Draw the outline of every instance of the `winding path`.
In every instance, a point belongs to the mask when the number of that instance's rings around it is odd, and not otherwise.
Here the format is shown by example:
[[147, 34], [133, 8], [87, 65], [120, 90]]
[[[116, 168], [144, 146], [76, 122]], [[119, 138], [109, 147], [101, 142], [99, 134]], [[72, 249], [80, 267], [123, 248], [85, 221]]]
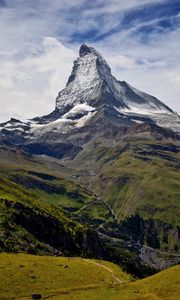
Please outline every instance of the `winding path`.
[[110, 270], [110, 268], [106, 266], [96, 262], [88, 259], [84, 259], [85, 262], [88, 263], [86, 262], [93, 264], [106, 270], [110, 273], [111, 273], [112, 278], [117, 282], [115, 283], [121, 284], [125, 282], [119, 279], [119, 278], [115, 276], [112, 270], [111, 268]]

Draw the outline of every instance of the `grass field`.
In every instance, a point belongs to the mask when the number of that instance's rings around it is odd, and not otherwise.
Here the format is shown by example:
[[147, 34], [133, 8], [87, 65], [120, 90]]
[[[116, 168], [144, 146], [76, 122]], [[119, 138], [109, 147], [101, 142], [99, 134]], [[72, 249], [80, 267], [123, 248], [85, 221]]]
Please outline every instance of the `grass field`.
[[52, 257], [44, 257], [21, 254], [5, 254], [0, 254], [0, 300], [19, 299], [30, 299], [33, 293], [42, 294], [42, 299], [63, 300], [67, 299], [80, 300], [107, 300], [116, 300], [120, 299], [125, 300], [159, 300], [157, 299], [177, 300], [180, 293], [180, 267], [176, 266], [148, 278], [141, 280], [133, 281], [132, 277], [124, 272], [118, 266], [111, 263], [99, 260], [93, 260], [78, 258]]
[[71, 293], [76, 290], [93, 289], [110, 286], [117, 286], [120, 282], [124, 283], [132, 279], [130, 276], [122, 271], [119, 267], [111, 263], [102, 261], [77, 258], [51, 257], [44, 257], [20, 254], [0, 254], [0, 280], [1, 284], [0, 289], [0, 299], [20, 299], [24, 297], [29, 299], [33, 293], [40, 293], [44, 298], [66, 293]]

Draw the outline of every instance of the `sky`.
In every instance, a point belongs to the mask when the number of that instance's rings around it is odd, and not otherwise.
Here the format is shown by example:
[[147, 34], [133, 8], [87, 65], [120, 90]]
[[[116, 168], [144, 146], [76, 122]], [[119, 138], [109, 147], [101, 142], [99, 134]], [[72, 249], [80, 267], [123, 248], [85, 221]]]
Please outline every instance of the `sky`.
[[125, 80], [133, 86], [155, 96], [169, 106], [175, 111], [180, 113], [180, 0], [92, 0], [0, 0], [0, 121], [4, 122], [12, 117], [22, 120], [46, 114], [52, 111], [55, 106], [55, 99], [59, 91], [64, 88], [72, 69], [73, 61], [77, 58], [80, 45], [84, 42], [97, 49], [104, 57], [111, 67], [113, 75], [120, 80]]

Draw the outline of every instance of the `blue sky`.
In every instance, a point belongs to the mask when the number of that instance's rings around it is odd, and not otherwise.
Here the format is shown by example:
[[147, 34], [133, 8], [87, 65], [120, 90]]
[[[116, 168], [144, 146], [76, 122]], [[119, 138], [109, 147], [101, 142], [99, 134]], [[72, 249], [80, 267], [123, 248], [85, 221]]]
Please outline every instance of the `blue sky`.
[[72, 68], [73, 60], [77, 58], [79, 46], [84, 42], [90, 44], [102, 53], [112, 68], [112, 72], [119, 80], [125, 80], [135, 87], [154, 95], [167, 104], [176, 111], [180, 112], [180, 9], [180, 0], [174, 0], [96, 0], [92, 1], [86, 0], [0, 0], [0, 34], [1, 38], [0, 49], [0, 120], [4, 121], [12, 116], [21, 119], [47, 113], [54, 109], [56, 95], [65, 85]]

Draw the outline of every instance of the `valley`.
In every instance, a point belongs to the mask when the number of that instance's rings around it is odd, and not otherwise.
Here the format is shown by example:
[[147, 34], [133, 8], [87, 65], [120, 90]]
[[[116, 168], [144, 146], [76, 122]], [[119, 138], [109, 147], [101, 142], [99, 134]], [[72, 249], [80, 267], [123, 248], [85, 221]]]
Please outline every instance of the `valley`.
[[54, 111], [44, 116], [22, 121], [12, 118], [0, 125], [0, 256], [3, 284], [0, 291], [0, 299], [29, 299], [33, 293], [41, 293], [44, 299], [111, 299], [153, 299], [178, 299], [178, 280], [180, 256], [180, 186], [179, 182], [180, 172], [180, 119], [178, 115], [158, 99], [136, 89], [124, 81], [117, 80], [111, 73], [110, 67], [98, 51], [84, 44], [79, 49], [79, 56], [75, 62], [70, 76], [65, 88], [58, 93]]

